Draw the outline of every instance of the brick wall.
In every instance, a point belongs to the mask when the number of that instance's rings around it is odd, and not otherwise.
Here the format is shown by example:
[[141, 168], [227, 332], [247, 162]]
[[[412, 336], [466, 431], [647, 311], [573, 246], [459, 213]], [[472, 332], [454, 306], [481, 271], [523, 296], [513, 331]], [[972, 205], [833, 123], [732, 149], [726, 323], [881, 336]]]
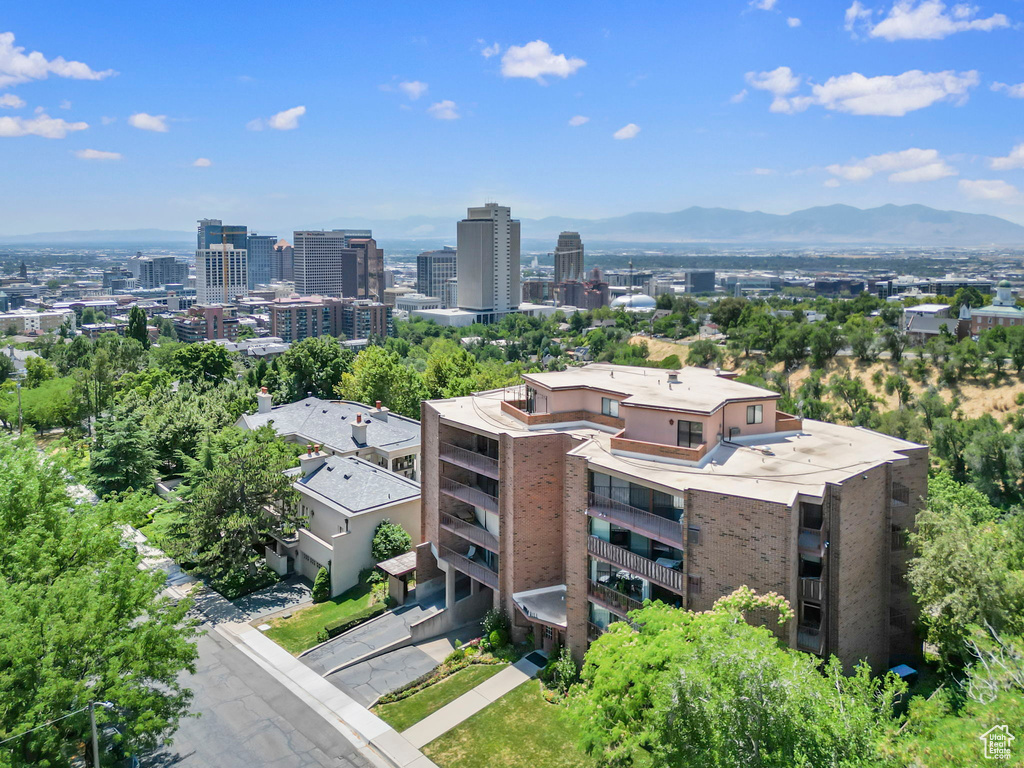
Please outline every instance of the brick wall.
[[587, 584], [589, 578], [587, 548], [588, 524], [586, 513], [588, 481], [587, 461], [584, 457], [566, 456], [565, 461], [565, 476], [563, 484], [563, 532], [565, 551], [564, 560], [567, 618], [566, 645], [580, 664], [587, 646], [587, 623], [588, 619]]

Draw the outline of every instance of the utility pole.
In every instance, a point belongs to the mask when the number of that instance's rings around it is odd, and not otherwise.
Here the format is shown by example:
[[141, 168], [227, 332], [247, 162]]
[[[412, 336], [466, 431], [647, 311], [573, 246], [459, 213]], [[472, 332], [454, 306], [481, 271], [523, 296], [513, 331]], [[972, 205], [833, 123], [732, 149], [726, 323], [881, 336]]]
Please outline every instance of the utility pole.
[[19, 437], [23, 435], [23, 419], [22, 414], [21, 391], [22, 384], [19, 380], [16, 385], [18, 404], [18, 419]]
[[97, 729], [95, 715], [95, 702], [89, 703], [89, 710], [91, 730], [91, 736], [93, 760], [93, 768], [100, 768], [99, 746]]

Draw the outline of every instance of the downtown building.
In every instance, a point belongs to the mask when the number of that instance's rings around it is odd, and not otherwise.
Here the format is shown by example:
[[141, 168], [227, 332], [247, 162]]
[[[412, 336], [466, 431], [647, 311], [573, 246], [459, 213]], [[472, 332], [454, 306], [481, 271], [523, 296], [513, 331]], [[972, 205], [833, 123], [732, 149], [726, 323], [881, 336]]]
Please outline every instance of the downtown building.
[[[457, 278], [457, 250], [448, 246], [440, 250], [423, 252], [417, 256], [417, 272], [416, 291], [423, 295], [444, 298], [447, 281]], [[446, 308], [455, 304], [444, 304]]]
[[138, 287], [144, 289], [160, 288], [166, 285], [186, 285], [188, 280], [188, 265], [173, 256], [142, 256], [141, 252], [129, 259], [128, 267], [138, 283]]
[[275, 244], [272, 255], [271, 262], [271, 282], [292, 282], [294, 279], [294, 249], [288, 242], [282, 239]]
[[252, 290], [258, 285], [269, 285], [273, 278], [273, 270], [274, 250], [279, 240], [278, 236], [252, 233], [247, 236], [248, 289]]
[[309, 296], [274, 300], [269, 307], [271, 335], [281, 338], [283, 342], [292, 343], [308, 338], [327, 335], [350, 340], [385, 338], [391, 334], [392, 326], [391, 308], [381, 303], [366, 299], [344, 299], [333, 297]]
[[774, 591], [788, 599], [798, 616], [781, 627], [770, 615], [750, 615], [749, 620], [769, 626], [787, 646], [822, 656], [836, 654], [848, 668], [865, 658], [875, 671], [916, 658], [921, 649], [913, 628], [915, 609], [905, 578], [909, 554], [906, 539], [927, 488], [928, 448], [868, 430], [797, 418], [777, 410], [778, 393], [738, 382], [729, 375], [696, 367], [673, 371], [595, 364], [566, 371], [523, 375], [525, 386], [423, 403], [422, 543], [417, 549], [420, 598], [443, 590], [452, 627], [493, 606], [510, 614], [516, 641], [531, 632], [539, 648], [569, 647], [578, 661], [591, 640], [649, 599], [700, 612], [743, 585], [762, 593]]
[[200, 304], [227, 304], [233, 302], [237, 297], [246, 295], [248, 291], [247, 249], [243, 248], [235, 248], [231, 243], [223, 244], [214, 244], [205, 248], [197, 249], [195, 258], [196, 268], [196, 302]]
[[507, 314], [517, 311], [521, 295], [520, 276], [520, 222], [511, 218], [510, 207], [487, 202], [484, 206], [468, 209], [467, 218], [457, 223], [457, 289], [458, 309], [477, 314], [477, 322], [489, 323], [498, 321]]
[[558, 304], [574, 304], [562, 296], [562, 284], [569, 281], [582, 282], [584, 278], [584, 247], [579, 233], [565, 231], [560, 233], [553, 256], [554, 262], [554, 282], [558, 295]]
[[293, 275], [296, 292], [303, 296], [310, 295], [371, 299], [380, 300], [383, 296], [384, 267], [382, 250], [378, 248], [370, 230], [314, 230], [294, 232], [293, 259]]

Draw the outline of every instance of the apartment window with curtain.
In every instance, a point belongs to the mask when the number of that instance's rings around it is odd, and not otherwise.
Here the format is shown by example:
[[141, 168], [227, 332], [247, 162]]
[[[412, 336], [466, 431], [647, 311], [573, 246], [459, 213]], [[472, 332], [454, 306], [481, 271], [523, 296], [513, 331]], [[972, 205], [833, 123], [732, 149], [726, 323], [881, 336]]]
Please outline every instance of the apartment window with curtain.
[[759, 404], [757, 405], [753, 405], [747, 406], [747, 424], [761, 424], [763, 421], [763, 405]]
[[677, 423], [677, 445], [683, 447], [696, 448], [703, 444], [703, 424], [698, 422], [679, 420]]
[[602, 415], [618, 418], [619, 414], [619, 403], [616, 399], [602, 397]]

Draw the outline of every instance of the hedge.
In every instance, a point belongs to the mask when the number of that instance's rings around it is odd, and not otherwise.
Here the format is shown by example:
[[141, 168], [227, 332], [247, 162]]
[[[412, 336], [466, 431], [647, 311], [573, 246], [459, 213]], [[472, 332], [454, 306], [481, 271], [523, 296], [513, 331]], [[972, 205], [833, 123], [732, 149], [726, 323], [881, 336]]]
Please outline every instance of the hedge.
[[388, 606], [384, 603], [378, 603], [350, 616], [324, 625], [324, 630], [327, 634], [328, 638], [333, 638], [356, 626], [380, 615], [388, 610]]

